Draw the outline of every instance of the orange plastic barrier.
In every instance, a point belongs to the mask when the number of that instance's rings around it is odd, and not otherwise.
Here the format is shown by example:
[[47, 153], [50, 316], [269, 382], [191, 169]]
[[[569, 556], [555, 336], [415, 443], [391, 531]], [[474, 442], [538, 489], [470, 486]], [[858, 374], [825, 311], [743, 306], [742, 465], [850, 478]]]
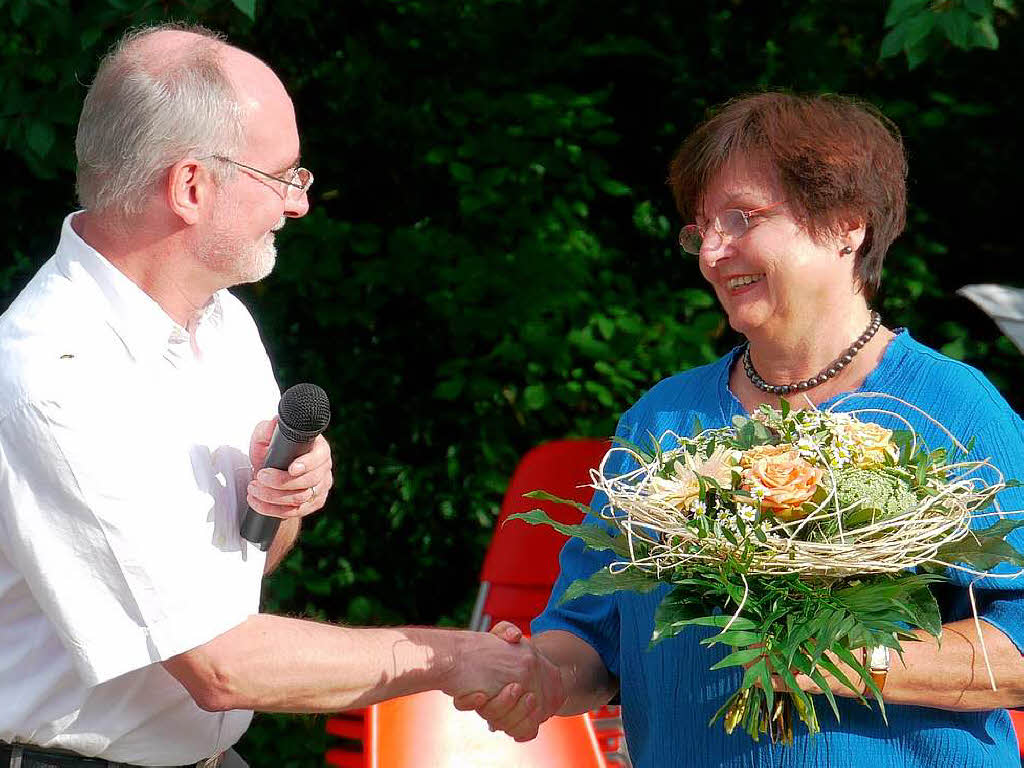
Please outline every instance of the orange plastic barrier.
[[[407, 697], [329, 718], [326, 729], [344, 742], [326, 752], [326, 763], [337, 768], [517, 768], [629, 768], [619, 707], [609, 706], [572, 718], [553, 718], [543, 725], [537, 739], [520, 745], [504, 734], [493, 734], [475, 713], [459, 713], [444, 694], [433, 692]], [[503, 525], [509, 515], [540, 507], [557, 520], [574, 524], [583, 518], [579, 509], [523, 498], [525, 492], [542, 489], [561, 497], [589, 503], [593, 491], [581, 486], [589, 482], [589, 469], [597, 467], [609, 444], [606, 440], [560, 440], [538, 446], [524, 456], [511, 479], [481, 573], [481, 587], [470, 628], [486, 632], [498, 620], [512, 621], [528, 634], [530, 621], [545, 607], [558, 571], [557, 556], [566, 538], [547, 526], [533, 526], [518, 521]]]
[[474, 713], [456, 711], [449, 697], [439, 692], [426, 692], [389, 701], [370, 708], [367, 768], [552, 768], [604, 768], [593, 726], [586, 715], [553, 718], [542, 725], [537, 738], [529, 742], [518, 743], [503, 733], [490, 733], [485, 722]]

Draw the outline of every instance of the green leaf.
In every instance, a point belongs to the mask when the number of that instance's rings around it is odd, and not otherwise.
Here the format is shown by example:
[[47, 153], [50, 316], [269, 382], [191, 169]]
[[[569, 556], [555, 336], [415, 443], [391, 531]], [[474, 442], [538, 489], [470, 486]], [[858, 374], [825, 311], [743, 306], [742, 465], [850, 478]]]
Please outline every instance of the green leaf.
[[958, 8], [953, 8], [940, 16], [940, 24], [946, 36], [953, 45], [961, 49], [967, 49], [969, 45], [971, 28], [973, 22], [971, 16], [963, 10]]
[[27, 131], [27, 142], [29, 146], [38, 156], [45, 157], [54, 143], [55, 139], [55, 133], [51, 123], [39, 121], [32, 121], [29, 125]]
[[[814, 705], [809, 695], [800, 688], [792, 672], [780, 655], [773, 652], [770, 656], [770, 661], [773, 669], [778, 676], [785, 682], [790, 694], [801, 702], [803, 711], [809, 714], [810, 719], [815, 720], [814, 714]], [[802, 708], [798, 706], [798, 711]], [[804, 718], [806, 723], [808, 718]], [[803, 719], [803, 713], [801, 715]]]
[[988, 528], [973, 531], [963, 539], [943, 546], [937, 552], [934, 559], [944, 562], [965, 564], [977, 570], [987, 571], [1004, 562], [1024, 567], [1024, 556], [1003, 538], [1011, 532], [1024, 527], [1024, 519], [1003, 518]]
[[255, 0], [231, 0], [234, 6], [251, 20], [255, 21]]
[[505, 524], [512, 520], [519, 519], [531, 524], [546, 524], [567, 536], [579, 538], [591, 549], [599, 551], [610, 550], [624, 558], [629, 558], [629, 546], [624, 536], [611, 536], [604, 527], [594, 524], [567, 524], [556, 521], [551, 518], [541, 509], [535, 509], [530, 511], [509, 516]]
[[892, 26], [907, 18], [916, 12], [920, 12], [926, 7], [928, 0], [892, 0], [886, 15], [884, 23], [886, 27]]
[[455, 400], [462, 392], [465, 380], [460, 377], [439, 382], [436, 386], [433, 393], [436, 398], [444, 400]]
[[859, 698], [864, 701], [863, 697], [860, 692], [860, 686], [852, 681], [845, 673], [826, 656], [822, 656], [818, 664], [849, 690], [853, 692]]
[[654, 623], [654, 628], [650, 642], [650, 648], [663, 640], [674, 637], [690, 625], [693, 619], [701, 618], [709, 610], [694, 593], [684, 586], [678, 586], [665, 595], [655, 612]]
[[[523, 498], [529, 498], [544, 501], [549, 501], [574, 507], [587, 515], [592, 511], [589, 505], [583, 503], [575, 500], [563, 498], [542, 490], [535, 490], [523, 494]], [[510, 516], [510, 520], [518, 516]], [[532, 520], [525, 520], [528, 522], [536, 522]]]
[[541, 384], [531, 384], [524, 389], [523, 394], [523, 401], [527, 410], [540, 410], [548, 403], [548, 396], [545, 386]]
[[570, 584], [560, 600], [560, 604], [569, 602], [580, 597], [591, 595], [597, 596], [610, 594], [623, 590], [628, 590], [643, 594], [651, 592], [664, 584], [658, 580], [636, 569], [630, 569], [617, 573], [612, 573], [606, 568], [602, 568], [586, 579], [579, 579]]
[[913, 610], [914, 617], [912, 623], [924, 630], [934, 637], [939, 637], [942, 630], [942, 621], [940, 609], [933, 593], [929, 588], [925, 587], [914, 591], [906, 600]]
[[883, 721], [888, 725], [884, 702], [881, 692], [871, 677], [869, 670], [852, 654], [850, 650], [840, 645], [832, 649], [839, 658], [843, 662], [854, 669], [861, 677], [866, 686], [866, 690], [870, 690], [879, 706]]
[[973, 46], [996, 50], [999, 46], [998, 38], [991, 18], [982, 18], [975, 22], [972, 29], [971, 36], [971, 41]]
[[964, 6], [969, 12], [978, 16], [987, 16], [991, 14], [992, 10], [991, 0], [964, 0]]
[[473, 170], [470, 166], [460, 162], [451, 162], [448, 167], [452, 178], [459, 182], [467, 183], [472, 181], [474, 175]]
[[692, 625], [723, 628], [729, 626], [730, 631], [735, 630], [753, 631], [758, 629], [757, 625], [752, 621], [743, 617], [738, 617], [734, 620], [731, 615], [719, 614], [721, 615], [708, 616], [691, 619], [685, 623]]
[[731, 628], [711, 637], [700, 640], [701, 644], [712, 646], [718, 644], [725, 644], [736, 647], [747, 647], [762, 642], [763, 636], [758, 632], [739, 630]]
[[936, 13], [926, 12], [913, 17], [905, 21], [906, 31], [904, 46], [907, 50], [926, 39], [938, 22], [938, 17]]
[[749, 664], [759, 658], [763, 658], [764, 652], [762, 648], [744, 648], [733, 652], [729, 654], [717, 663], [710, 667], [712, 671], [732, 666], [741, 666]]
[[894, 56], [902, 51], [906, 35], [906, 30], [903, 25], [899, 25], [888, 32], [883, 39], [880, 50], [880, 58], [884, 59]]
[[799, 671], [811, 678], [822, 690], [828, 701], [837, 720], [841, 719], [838, 707], [833, 693], [823, 675], [819, 670], [817, 665], [812, 665], [807, 657], [802, 654], [797, 654], [793, 660], [794, 667]]
[[607, 194], [613, 196], [622, 196], [629, 195], [632, 191], [630, 187], [620, 182], [610, 179], [603, 179], [598, 182], [598, 187]]
[[931, 52], [930, 40], [925, 39], [913, 45], [905, 45], [904, 47], [909, 71], [917, 68], [922, 62], [926, 60]]

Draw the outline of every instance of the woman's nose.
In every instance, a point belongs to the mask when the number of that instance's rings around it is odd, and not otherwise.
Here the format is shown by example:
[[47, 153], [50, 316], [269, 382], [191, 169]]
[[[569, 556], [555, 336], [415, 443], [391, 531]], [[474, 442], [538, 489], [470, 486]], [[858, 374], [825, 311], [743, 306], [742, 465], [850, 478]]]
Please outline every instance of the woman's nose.
[[713, 268], [717, 262], [726, 256], [725, 240], [715, 227], [710, 227], [702, 240], [699, 257], [709, 268]]

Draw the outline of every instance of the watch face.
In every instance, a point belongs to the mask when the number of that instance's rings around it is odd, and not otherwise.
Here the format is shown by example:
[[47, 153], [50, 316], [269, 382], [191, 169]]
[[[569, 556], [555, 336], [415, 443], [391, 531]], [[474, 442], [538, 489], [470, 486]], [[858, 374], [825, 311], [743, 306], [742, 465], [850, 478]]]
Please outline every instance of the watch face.
[[885, 646], [875, 646], [869, 649], [868, 656], [868, 662], [867, 666], [872, 670], [888, 670], [890, 666], [890, 649]]

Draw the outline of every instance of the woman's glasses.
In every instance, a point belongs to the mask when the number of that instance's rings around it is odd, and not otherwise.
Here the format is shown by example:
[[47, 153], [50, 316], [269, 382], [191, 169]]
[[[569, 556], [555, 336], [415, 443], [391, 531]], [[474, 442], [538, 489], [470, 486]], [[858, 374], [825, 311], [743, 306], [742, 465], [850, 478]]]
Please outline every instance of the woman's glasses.
[[690, 224], [683, 227], [679, 234], [679, 243], [685, 252], [694, 255], [699, 255], [702, 246], [710, 231], [719, 236], [719, 242], [709, 243], [712, 247], [717, 247], [726, 236], [732, 239], [740, 237], [746, 233], [750, 224], [750, 217], [768, 210], [782, 204], [782, 202], [777, 202], [769, 205], [744, 211], [740, 209], [727, 209], [720, 212], [715, 216], [709, 227], [699, 227], [695, 224]]

